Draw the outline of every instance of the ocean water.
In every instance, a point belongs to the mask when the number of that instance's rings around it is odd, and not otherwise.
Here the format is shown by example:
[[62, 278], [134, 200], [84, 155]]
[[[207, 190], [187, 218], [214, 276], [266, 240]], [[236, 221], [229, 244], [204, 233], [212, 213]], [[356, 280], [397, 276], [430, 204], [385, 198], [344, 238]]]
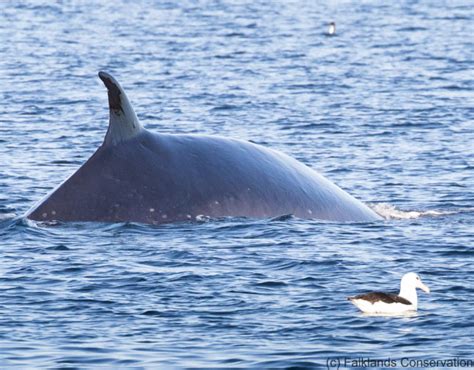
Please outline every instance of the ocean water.
[[[83, 1], [2, 1], [0, 11], [0, 369], [9, 368], [296, 368], [351, 367], [353, 359], [437, 360], [474, 359], [474, 146], [474, 9], [470, 1], [407, 2], [387, 4], [377, 2], [247, 1]], [[142, 123], [152, 131], [167, 133], [207, 133], [252, 140], [296, 157], [375, 209], [385, 218], [381, 222], [344, 224], [285, 217], [261, 220], [236, 218], [159, 226], [136, 224], [59, 223], [52, 225], [31, 222], [21, 217], [40, 198], [78, 168], [101, 144], [107, 128], [108, 114], [106, 90], [96, 75], [100, 69], [114, 74], [125, 89]], [[414, 315], [399, 317], [363, 316], [345, 298], [369, 290], [397, 291], [402, 274], [415, 270], [432, 290], [430, 295], [419, 292], [419, 311]], [[337, 33], [332, 38], [326, 35], [329, 21], [336, 21]]]

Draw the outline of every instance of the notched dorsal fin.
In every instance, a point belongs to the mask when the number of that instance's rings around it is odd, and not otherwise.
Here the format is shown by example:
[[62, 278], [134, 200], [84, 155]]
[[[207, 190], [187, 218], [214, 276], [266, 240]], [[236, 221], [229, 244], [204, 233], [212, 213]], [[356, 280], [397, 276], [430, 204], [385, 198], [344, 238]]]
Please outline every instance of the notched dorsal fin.
[[118, 82], [110, 74], [101, 71], [98, 75], [108, 90], [109, 112], [109, 125], [107, 133], [104, 140], [104, 145], [114, 145], [127, 140], [139, 134], [143, 129], [124, 91]]

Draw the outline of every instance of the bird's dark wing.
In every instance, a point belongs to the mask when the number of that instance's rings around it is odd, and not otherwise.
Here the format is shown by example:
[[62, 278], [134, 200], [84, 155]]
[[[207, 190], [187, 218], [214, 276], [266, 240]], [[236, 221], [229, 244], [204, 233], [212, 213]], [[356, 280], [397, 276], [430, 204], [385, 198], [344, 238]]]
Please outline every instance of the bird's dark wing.
[[411, 305], [411, 302], [404, 298], [398, 295], [393, 293], [375, 292], [368, 293], [347, 298], [350, 300], [358, 299], [365, 300], [372, 303], [379, 302], [379, 301], [390, 304], [391, 303], [399, 303], [407, 305]]

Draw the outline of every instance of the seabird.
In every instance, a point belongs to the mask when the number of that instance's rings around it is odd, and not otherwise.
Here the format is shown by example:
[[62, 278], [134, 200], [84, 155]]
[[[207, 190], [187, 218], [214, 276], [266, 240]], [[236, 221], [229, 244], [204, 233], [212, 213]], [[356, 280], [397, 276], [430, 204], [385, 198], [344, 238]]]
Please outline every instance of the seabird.
[[364, 313], [381, 314], [392, 314], [403, 313], [411, 311], [416, 311], [418, 302], [417, 297], [416, 288], [420, 288], [427, 293], [430, 293], [430, 289], [424, 284], [416, 273], [411, 272], [404, 275], [401, 280], [399, 294], [379, 292], [372, 292], [346, 298], [350, 301]]
[[336, 31], [336, 26], [335, 22], [331, 22], [329, 23], [328, 34], [330, 35], [334, 35]]

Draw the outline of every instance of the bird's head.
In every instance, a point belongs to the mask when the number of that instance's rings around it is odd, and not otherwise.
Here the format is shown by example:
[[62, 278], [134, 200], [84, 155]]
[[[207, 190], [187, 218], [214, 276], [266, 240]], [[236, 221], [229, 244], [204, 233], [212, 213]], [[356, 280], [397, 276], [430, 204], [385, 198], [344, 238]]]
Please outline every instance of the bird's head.
[[402, 287], [406, 286], [407, 287], [411, 287], [418, 288], [422, 290], [427, 293], [430, 293], [430, 289], [421, 281], [421, 279], [418, 274], [417, 274], [413, 272], [409, 272], [402, 277], [401, 284]]

